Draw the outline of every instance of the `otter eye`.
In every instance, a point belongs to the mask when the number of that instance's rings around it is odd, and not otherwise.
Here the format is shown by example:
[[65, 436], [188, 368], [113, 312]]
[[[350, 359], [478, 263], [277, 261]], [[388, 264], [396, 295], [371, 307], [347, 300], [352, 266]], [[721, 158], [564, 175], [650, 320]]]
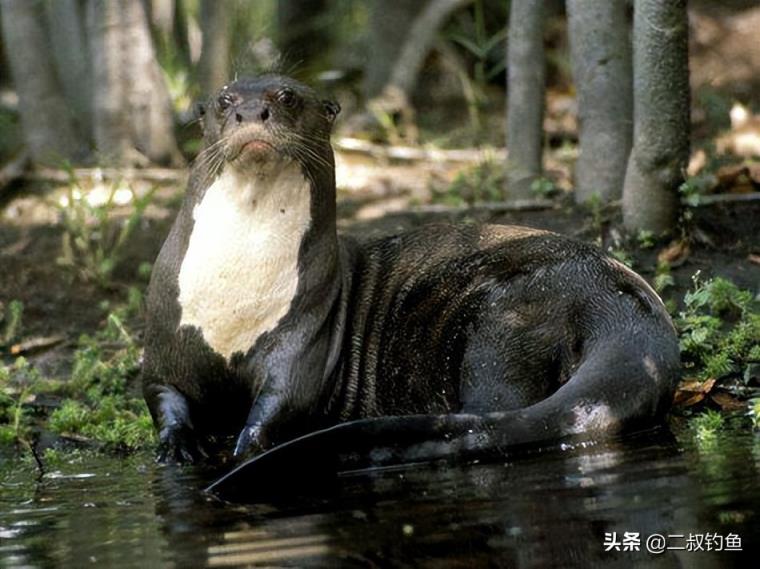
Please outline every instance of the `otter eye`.
[[277, 101], [284, 106], [289, 108], [294, 106], [297, 100], [295, 93], [289, 88], [285, 88], [277, 92], [276, 97]]
[[225, 92], [220, 95], [217, 100], [219, 108], [224, 111], [230, 107], [233, 103], [233, 98], [230, 93]]

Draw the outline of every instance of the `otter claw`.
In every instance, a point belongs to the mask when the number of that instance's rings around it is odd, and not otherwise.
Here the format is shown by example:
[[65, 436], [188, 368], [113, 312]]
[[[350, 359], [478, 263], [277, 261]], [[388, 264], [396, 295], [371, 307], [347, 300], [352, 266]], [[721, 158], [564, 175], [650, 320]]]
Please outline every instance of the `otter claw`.
[[156, 462], [162, 464], [191, 464], [206, 458], [207, 455], [193, 435], [187, 428], [178, 428], [166, 428], [160, 434], [160, 439], [158, 452]]
[[261, 425], [252, 425], [244, 427], [237, 440], [234, 452], [234, 457], [240, 457], [246, 455], [253, 455], [261, 453], [270, 446], [268, 439]]

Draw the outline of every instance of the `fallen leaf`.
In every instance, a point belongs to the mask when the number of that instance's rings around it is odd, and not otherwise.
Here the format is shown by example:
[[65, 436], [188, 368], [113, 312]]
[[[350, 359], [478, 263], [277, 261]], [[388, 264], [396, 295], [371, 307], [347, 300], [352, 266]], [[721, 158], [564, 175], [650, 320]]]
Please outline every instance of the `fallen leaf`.
[[710, 395], [710, 397], [714, 402], [720, 406], [723, 411], [734, 411], [744, 409], [746, 404], [728, 393], [721, 391]]
[[659, 252], [657, 258], [660, 263], [668, 263], [670, 266], [675, 267], [683, 264], [690, 254], [690, 249], [688, 241], [682, 239], [671, 242], [669, 245]]
[[705, 397], [712, 389], [716, 381], [713, 377], [704, 381], [693, 379], [687, 379], [682, 381], [677, 388], [673, 401], [674, 405], [685, 407], [691, 406], [702, 401]]
[[756, 182], [753, 178], [752, 172], [748, 166], [740, 164], [738, 165], [728, 165], [719, 169], [717, 173], [718, 185], [716, 191], [723, 193], [751, 193], [756, 191]]

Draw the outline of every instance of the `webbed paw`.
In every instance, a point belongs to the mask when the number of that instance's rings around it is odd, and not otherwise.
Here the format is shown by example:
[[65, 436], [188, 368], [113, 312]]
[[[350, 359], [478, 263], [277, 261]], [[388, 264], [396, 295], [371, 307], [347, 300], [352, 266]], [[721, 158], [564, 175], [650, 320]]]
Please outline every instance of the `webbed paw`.
[[241, 432], [237, 440], [234, 452], [234, 456], [239, 458], [245, 456], [252, 456], [263, 452], [272, 446], [271, 442], [266, 433], [265, 429], [261, 424], [255, 425], [246, 425]]
[[207, 458], [207, 454], [201, 446], [191, 429], [183, 425], [172, 425], [162, 429], [159, 435], [159, 447], [156, 462], [163, 464], [188, 464], [195, 463]]

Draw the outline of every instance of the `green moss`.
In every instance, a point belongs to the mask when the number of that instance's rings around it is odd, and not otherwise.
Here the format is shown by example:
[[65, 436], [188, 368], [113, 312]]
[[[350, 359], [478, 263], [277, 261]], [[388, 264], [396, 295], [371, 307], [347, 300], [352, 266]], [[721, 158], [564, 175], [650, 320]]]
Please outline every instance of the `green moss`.
[[695, 287], [684, 296], [684, 309], [674, 321], [678, 330], [683, 362], [688, 373], [702, 379], [719, 378], [734, 374], [747, 376], [745, 372], [750, 364], [757, 361], [760, 354], [760, 307], [750, 291], [740, 289], [727, 279], [715, 278], [701, 283], [697, 274], [694, 281]]
[[[136, 382], [139, 369], [139, 349], [127, 324], [141, 311], [143, 293], [137, 288], [128, 289], [126, 300], [110, 313], [101, 329], [94, 334], [81, 336], [73, 356], [71, 376], [65, 381], [43, 378], [37, 369], [23, 358], [17, 358], [13, 364], [0, 366], [0, 443], [29, 443], [35, 429], [48, 430], [64, 435], [75, 435], [93, 440], [107, 449], [133, 450], [152, 445], [155, 438], [151, 419]], [[61, 398], [60, 406], [47, 417], [33, 406], [34, 396], [42, 392], [49, 392]]]
[[11, 445], [15, 443], [17, 439], [17, 434], [15, 430], [12, 425], [2, 424], [0, 427], [0, 445], [5, 446]]
[[58, 409], [54, 411], [49, 420], [48, 425], [51, 430], [62, 433], [68, 433], [78, 432], [82, 426], [88, 422], [88, 409], [82, 404], [74, 400], [66, 400]]
[[637, 235], [636, 239], [638, 246], [642, 249], [650, 249], [654, 247], [657, 240], [655, 235], [652, 231], [644, 230], [640, 230]]
[[755, 429], [760, 429], [760, 398], [750, 400], [750, 405], [748, 413], [749, 416]]
[[719, 432], [725, 426], [725, 417], [719, 412], [711, 410], [707, 411], [696, 416], [692, 420], [690, 425], [699, 443], [708, 443], [715, 440]]
[[710, 355], [706, 358], [704, 363], [705, 367], [703, 372], [704, 376], [718, 378], [727, 376], [732, 372], [734, 363], [729, 354], [723, 350]]
[[29, 410], [25, 403], [33, 393], [39, 392], [44, 382], [38, 371], [24, 357], [18, 357], [11, 365], [0, 365], [0, 443], [14, 443], [28, 441], [31, 424], [31, 419]]
[[152, 421], [142, 400], [115, 396], [106, 396], [95, 401], [89, 398], [84, 402], [68, 400], [50, 416], [48, 425], [51, 430], [65, 435], [76, 434], [98, 441], [109, 448], [133, 450], [152, 444], [154, 439]]
[[144, 401], [135, 384], [139, 370], [139, 350], [123, 320], [138, 312], [142, 301], [142, 294], [135, 289], [128, 294], [127, 303], [109, 315], [103, 328], [94, 336], [83, 335], [79, 341], [79, 348], [75, 351], [71, 378], [65, 389], [67, 397], [59, 408], [50, 417], [48, 426], [54, 433], [79, 435], [92, 439], [110, 448], [134, 450], [154, 443], [154, 432], [151, 419]]

